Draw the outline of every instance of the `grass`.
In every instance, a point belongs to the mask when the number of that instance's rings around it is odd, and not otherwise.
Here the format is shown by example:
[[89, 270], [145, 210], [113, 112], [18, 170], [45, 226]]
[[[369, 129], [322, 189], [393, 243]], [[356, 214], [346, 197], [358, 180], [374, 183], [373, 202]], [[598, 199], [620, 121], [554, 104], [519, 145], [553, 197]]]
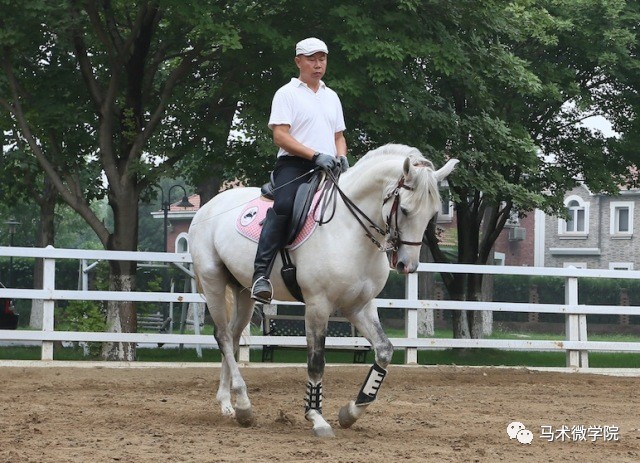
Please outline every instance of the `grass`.
[[[418, 351], [418, 363], [424, 365], [495, 366], [564, 367], [566, 354], [562, 352], [523, 351], [492, 349], [449, 349], [435, 350], [431, 349]], [[198, 357], [194, 348], [172, 349], [150, 348], [138, 348], [137, 353], [137, 360], [143, 362], [219, 362], [222, 357], [217, 349], [202, 349], [202, 358]], [[608, 353], [593, 352], [589, 354], [589, 366], [596, 368], [640, 368], [640, 355], [633, 353]], [[0, 348], [0, 359], [27, 360], [40, 360], [41, 350], [38, 346], [13, 346]], [[501, 331], [495, 331], [490, 339], [518, 339], [555, 340], [564, 338], [562, 334], [524, 333]], [[276, 349], [273, 360], [278, 363], [306, 364], [306, 349]], [[85, 357], [81, 348], [55, 346], [54, 351], [54, 359], [79, 361], [88, 360], [96, 360], [96, 357]], [[590, 335], [588, 340], [618, 342], [640, 342], [639, 336], [610, 334], [612, 335]], [[327, 363], [353, 363], [353, 353], [328, 349], [326, 353]], [[434, 333], [434, 338], [452, 338], [452, 330], [440, 329]], [[250, 353], [251, 362], [261, 362], [261, 349], [252, 349]], [[397, 364], [404, 364], [404, 351], [397, 350], [392, 363]], [[404, 329], [388, 329], [387, 334], [391, 337], [404, 337]], [[212, 334], [211, 327], [204, 327], [201, 334]], [[369, 354], [367, 360], [370, 364], [373, 360], [373, 354]], [[255, 334], [262, 334], [258, 328]]]

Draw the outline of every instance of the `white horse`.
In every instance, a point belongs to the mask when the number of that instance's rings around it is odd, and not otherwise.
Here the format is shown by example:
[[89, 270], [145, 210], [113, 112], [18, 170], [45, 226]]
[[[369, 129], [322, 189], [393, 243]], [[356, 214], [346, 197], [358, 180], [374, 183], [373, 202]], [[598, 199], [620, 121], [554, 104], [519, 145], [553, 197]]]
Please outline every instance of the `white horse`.
[[[404, 274], [414, 272], [418, 267], [420, 246], [425, 228], [440, 206], [438, 182], [447, 177], [458, 161], [450, 160], [439, 171], [414, 148], [405, 145], [389, 144], [368, 153], [339, 178], [339, 187], [360, 211], [360, 221], [354, 217], [353, 207], [338, 198], [334, 217], [316, 230], [301, 246], [290, 252], [297, 269], [297, 277], [305, 302], [305, 320], [308, 351], [308, 381], [305, 402], [305, 418], [312, 422], [314, 435], [321, 437], [334, 436], [333, 431], [322, 415], [322, 381], [325, 365], [325, 339], [329, 316], [338, 309], [371, 344], [375, 352], [375, 361], [357, 397], [339, 410], [340, 427], [350, 427], [375, 399], [394, 350], [380, 323], [376, 307], [372, 302], [385, 285], [390, 267]], [[195, 273], [216, 327], [216, 339], [223, 355], [219, 388], [216, 396], [224, 415], [234, 417], [242, 426], [252, 425], [254, 418], [246, 386], [235, 358], [241, 333], [250, 321], [254, 304], [249, 295], [257, 244], [235, 231], [235, 222], [243, 206], [261, 194], [259, 188], [239, 188], [226, 191], [216, 196], [198, 211], [189, 230], [189, 238]], [[274, 299], [294, 301], [280, 277], [280, 261], [278, 257], [272, 273]], [[228, 310], [225, 295], [228, 287], [233, 294], [233, 306]], [[232, 403], [232, 391], [236, 395], [235, 407]]]

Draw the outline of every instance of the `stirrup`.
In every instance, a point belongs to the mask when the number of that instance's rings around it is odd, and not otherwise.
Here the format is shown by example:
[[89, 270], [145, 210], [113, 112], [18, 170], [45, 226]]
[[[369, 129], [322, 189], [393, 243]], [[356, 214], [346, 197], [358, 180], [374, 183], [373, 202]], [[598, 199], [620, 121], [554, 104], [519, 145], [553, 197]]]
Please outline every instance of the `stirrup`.
[[[256, 279], [252, 286], [251, 293], [251, 298], [255, 300], [264, 304], [269, 304], [272, 298], [273, 290], [270, 280], [264, 276], [260, 276], [260, 277]], [[259, 287], [262, 285], [264, 287]]]

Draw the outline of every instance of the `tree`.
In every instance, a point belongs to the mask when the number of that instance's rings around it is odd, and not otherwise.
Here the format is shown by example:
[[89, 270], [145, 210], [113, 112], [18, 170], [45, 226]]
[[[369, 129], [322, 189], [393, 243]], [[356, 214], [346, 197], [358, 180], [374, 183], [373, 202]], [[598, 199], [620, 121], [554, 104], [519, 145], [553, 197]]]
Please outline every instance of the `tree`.
[[[582, 178], [595, 191], [614, 191], [625, 160], [611, 155], [602, 136], [578, 125], [585, 116], [604, 111], [607, 91], [614, 81], [611, 74], [612, 64], [630, 61], [629, 47], [633, 21], [625, 18], [628, 13], [624, 2], [567, 2], [513, 2], [502, 17], [494, 10], [482, 23], [488, 27], [484, 34], [469, 40], [475, 79], [457, 71], [438, 92], [449, 101], [459, 117], [459, 123], [446, 148], [451, 155], [462, 159], [463, 169], [448, 182], [455, 201], [458, 230], [458, 262], [484, 264], [488, 262], [496, 239], [511, 214], [523, 214], [539, 207], [547, 212], [562, 213], [563, 194]], [[453, 299], [479, 300], [481, 296], [482, 275], [442, 275]], [[472, 312], [467, 319], [462, 311], [454, 314], [454, 332], [457, 337], [477, 337]], [[426, 238], [436, 261], [446, 261], [431, 225]], [[480, 34], [484, 28], [473, 27], [468, 36]], [[493, 29], [495, 24], [507, 24], [503, 30]], [[552, 156], [556, 162], [546, 162]]]
[[[89, 224], [105, 248], [111, 250], [136, 250], [138, 233], [138, 202], [141, 192], [179, 162], [196, 145], [203, 127], [192, 114], [205, 114], [207, 123], [221, 117], [230, 120], [235, 110], [235, 102], [215, 97], [227, 80], [224, 54], [240, 47], [240, 23], [251, 23], [265, 16], [265, 11], [253, 2], [191, 1], [88, 2], [69, 0], [53, 5], [48, 2], [29, 2], [24, 5], [2, 1], [3, 16], [0, 20], [0, 45], [3, 74], [0, 90], [3, 106], [9, 113], [31, 153], [63, 200]], [[132, 303], [112, 303], [107, 310], [107, 330], [131, 332], [136, 330], [136, 314]], [[112, 290], [134, 291], [136, 267], [134, 262], [111, 261], [110, 286]], [[108, 228], [90, 207], [92, 198], [101, 194], [104, 188], [113, 214], [113, 228]], [[104, 358], [132, 359], [136, 355], [133, 345], [105, 345]], [[105, 187], [100, 180], [102, 173], [107, 180]], [[202, 83], [200, 89], [192, 84], [196, 81]], [[205, 140], [211, 131], [203, 130]], [[224, 135], [224, 127], [215, 127]]]
[[[632, 2], [595, 0], [534, 2], [529, 0], [468, 2], [434, 0], [294, 2], [289, 0], [275, 2], [170, 0], [96, 3], [70, 0], [54, 5], [36, 0], [23, 5], [1, 0], [0, 43], [3, 67], [0, 96], [21, 136], [58, 193], [91, 226], [106, 249], [136, 250], [138, 223], [136, 210], [140, 194], [164, 176], [182, 175], [211, 197], [223, 180], [239, 177], [254, 183], [266, 180], [275, 156], [266, 121], [273, 92], [295, 74], [292, 49], [298, 39], [314, 35], [326, 39], [331, 53], [327, 81], [341, 95], [346, 115], [351, 156], [356, 158], [372, 147], [392, 141], [415, 145], [437, 164], [452, 156], [463, 162], [449, 180], [459, 225], [458, 262], [486, 264], [497, 236], [511, 213], [525, 213], [536, 208], [560, 211], [562, 194], [579, 174], [597, 188], [608, 188], [626, 160], [622, 149], [604, 154], [605, 141], [575, 124], [586, 110], [613, 112], [626, 107], [624, 86], [632, 82], [631, 47], [636, 45], [637, 8]], [[442, 276], [453, 299], [478, 299], [481, 280], [473, 276]], [[135, 330], [135, 313], [130, 305], [110, 306], [108, 330]], [[88, 199], [102, 194], [101, 172], [108, 182], [105, 188], [113, 215], [113, 228], [104, 225], [91, 210]], [[111, 268], [111, 288], [133, 290], [135, 265], [116, 261]], [[446, 261], [431, 225], [424, 238], [436, 260]], [[456, 336], [469, 336], [471, 329], [464, 313], [457, 316]], [[133, 358], [130, 346], [120, 352], [106, 351], [106, 357]], [[244, 136], [228, 142], [231, 130], [239, 130]], [[545, 163], [542, 156], [555, 155], [557, 164]]]

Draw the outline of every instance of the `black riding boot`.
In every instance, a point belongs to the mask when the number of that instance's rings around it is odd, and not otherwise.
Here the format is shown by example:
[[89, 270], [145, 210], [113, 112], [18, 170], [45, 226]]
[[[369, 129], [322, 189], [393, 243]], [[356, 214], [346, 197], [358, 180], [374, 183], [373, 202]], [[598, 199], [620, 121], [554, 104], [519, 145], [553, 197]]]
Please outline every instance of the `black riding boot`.
[[273, 290], [269, 277], [277, 252], [285, 245], [287, 224], [289, 220], [289, 216], [277, 215], [273, 209], [268, 209], [261, 233], [254, 263], [254, 272], [251, 298], [259, 302], [266, 303], [270, 303]]

